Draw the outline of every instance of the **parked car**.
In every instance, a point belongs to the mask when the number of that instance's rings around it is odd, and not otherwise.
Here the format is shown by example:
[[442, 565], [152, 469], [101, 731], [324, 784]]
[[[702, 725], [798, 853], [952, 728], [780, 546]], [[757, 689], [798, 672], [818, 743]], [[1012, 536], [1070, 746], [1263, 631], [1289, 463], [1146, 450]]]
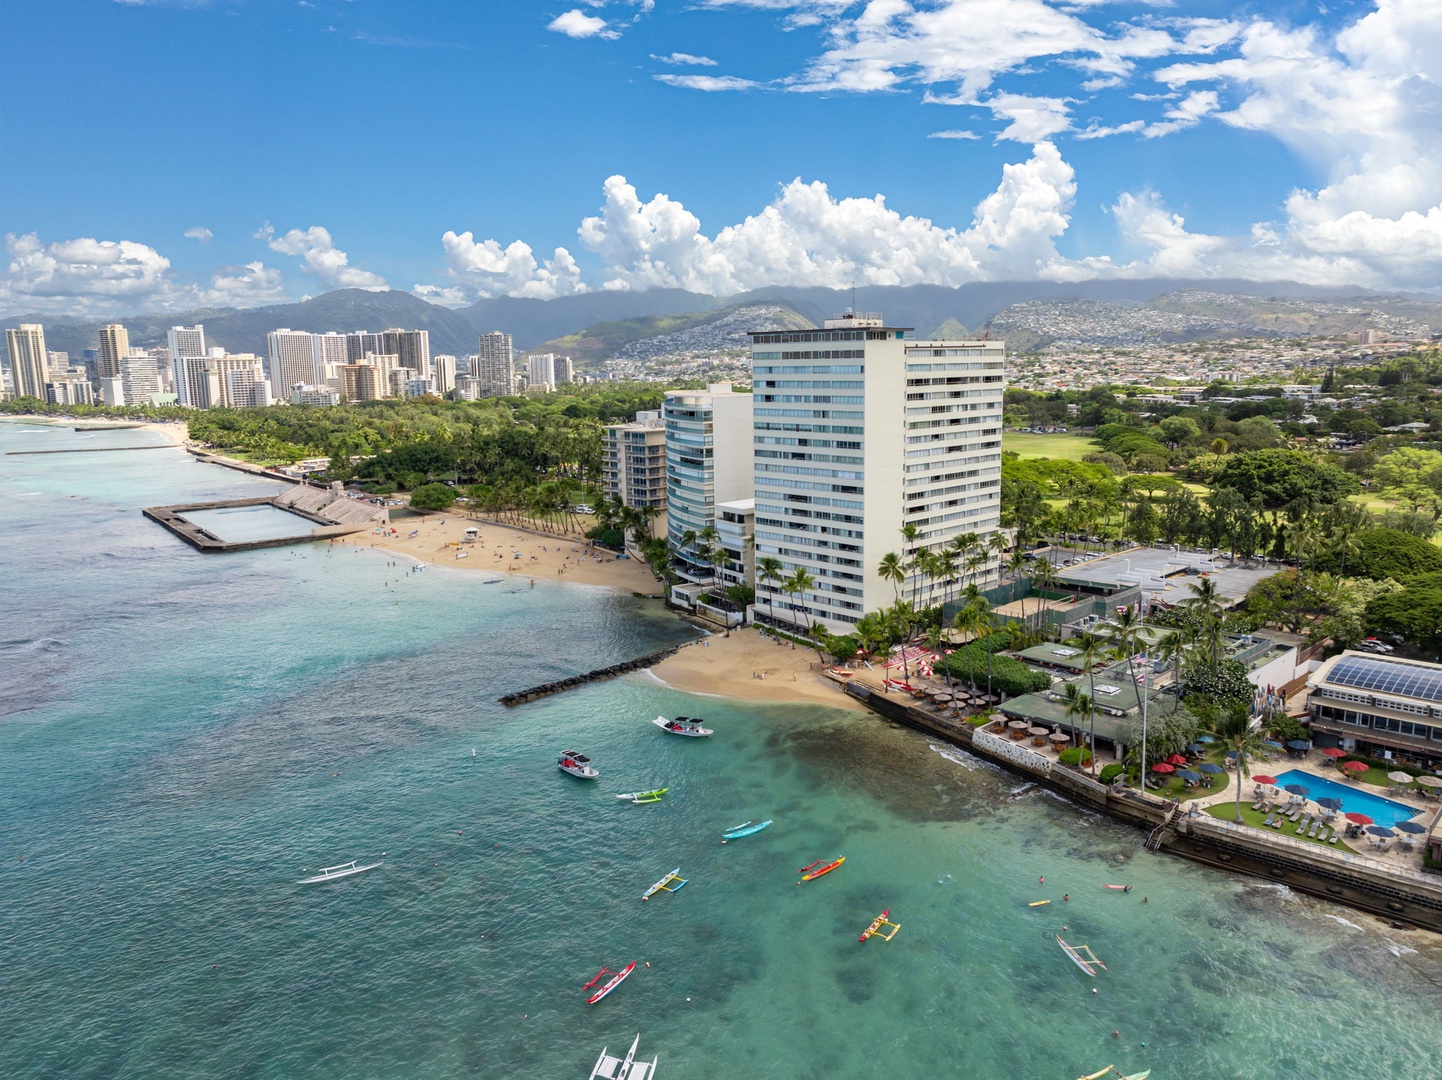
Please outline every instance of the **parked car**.
[[1364, 644], [1378, 652], [1387, 653], [1394, 651], [1392, 646], [1375, 637], [1370, 637], [1364, 640]]

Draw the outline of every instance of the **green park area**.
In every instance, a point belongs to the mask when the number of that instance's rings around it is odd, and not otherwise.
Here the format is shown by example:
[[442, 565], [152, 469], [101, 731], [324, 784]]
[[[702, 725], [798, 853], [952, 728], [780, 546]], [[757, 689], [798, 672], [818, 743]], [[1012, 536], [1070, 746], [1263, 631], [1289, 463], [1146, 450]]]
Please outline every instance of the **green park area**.
[[1086, 455], [1097, 452], [1100, 448], [1091, 436], [1067, 433], [1063, 434], [1037, 434], [1007, 431], [1003, 435], [1003, 450], [1017, 453], [1020, 458], [1046, 458], [1081, 461]]

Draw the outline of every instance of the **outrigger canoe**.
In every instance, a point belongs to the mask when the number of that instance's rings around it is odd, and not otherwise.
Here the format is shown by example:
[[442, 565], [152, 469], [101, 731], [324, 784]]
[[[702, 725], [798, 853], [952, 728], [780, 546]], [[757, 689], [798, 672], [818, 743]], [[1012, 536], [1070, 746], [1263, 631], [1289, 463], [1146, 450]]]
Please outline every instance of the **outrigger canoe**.
[[643, 901], [660, 891], [677, 892], [687, 883], [687, 879], [680, 878], [678, 867], [648, 888], [642, 897]]
[[620, 800], [626, 800], [636, 804], [654, 803], [659, 802], [664, 794], [669, 791], [668, 787], [649, 791], [619, 794], [615, 797]]
[[802, 878], [797, 884], [818, 878], [838, 868], [845, 860], [844, 856], [823, 865], [820, 859], [806, 867], [801, 868], [798, 872], [802, 874]]
[[345, 864], [321, 869], [318, 874], [300, 880], [296, 883], [305, 884], [320, 883], [340, 879], [367, 871], [381, 866], [382, 862], [364, 865], [358, 865], [358, 861], [353, 861]]
[[611, 993], [622, 982], [632, 973], [636, 966], [637, 961], [633, 961], [619, 972], [613, 972], [607, 967], [603, 967], [596, 977], [582, 987], [583, 991], [588, 990], [597, 985], [607, 974], [612, 977], [587, 999], [587, 1005], [594, 1005]]
[[1087, 945], [1077, 946], [1072, 946], [1057, 935], [1056, 940], [1060, 946], [1079, 968], [1089, 975], [1095, 977], [1097, 973], [1096, 969], [1106, 970], [1105, 964], [1098, 959]]
[[752, 835], [770, 826], [774, 822], [769, 819], [761, 822], [748, 821], [723, 832], [723, 842]]
[[1113, 1066], [1110, 1065], [1099, 1071], [1078, 1079], [1081, 1080], [1101, 1080], [1105, 1077], [1119, 1077], [1123, 1080], [1147, 1080], [1150, 1075], [1150, 1069], [1136, 1074], [1123, 1074]]
[[[889, 921], [889, 908], [880, 914], [861, 935], [857, 941], [863, 942], [874, 936], [889, 942], [899, 932], [900, 926]], [[890, 927], [889, 933], [883, 931], [881, 927]]]
[[1109, 890], [1115, 890], [1127, 892], [1130, 892], [1132, 887], [1130, 885], [1116, 884], [1107, 884], [1102, 887]]

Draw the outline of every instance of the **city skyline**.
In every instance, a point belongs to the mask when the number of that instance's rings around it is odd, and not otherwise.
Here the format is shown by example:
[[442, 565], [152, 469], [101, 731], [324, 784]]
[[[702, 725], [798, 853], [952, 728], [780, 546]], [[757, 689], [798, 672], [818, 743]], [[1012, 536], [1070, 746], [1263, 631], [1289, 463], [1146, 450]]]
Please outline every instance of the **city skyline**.
[[[8, 5], [4, 58], [13, 77], [7, 136], [49, 167], [11, 176], [0, 224], [7, 243], [0, 312], [81, 315], [271, 303], [345, 287], [404, 289], [448, 305], [499, 295], [546, 297], [607, 288], [679, 287], [722, 295], [768, 284], [898, 284], [1123, 276], [1221, 276], [1416, 289], [1442, 281], [1442, 159], [1429, 136], [1438, 97], [1442, 10], [1424, 0], [1349, 0], [1323, 7], [1287, 2], [1240, 14], [1218, 0], [1103, 2], [1092, 0], [699, 0], [679, 8], [643, 0], [584, 0], [576, 6], [493, 5], [423, 9], [382, 1], [117, 0], [86, 4]], [[197, 168], [95, 170], [90, 153], [138, 121], [148, 130], [227, 133]], [[192, 95], [165, 92], [164, 66], [189, 53], [251, 74]], [[367, 146], [378, 168], [337, 173], [327, 146]], [[141, 77], [114, 82], [99, 59], [125, 55]], [[356, 88], [354, 75], [380, 64], [389, 74], [382, 91]], [[406, 146], [405, 164], [378, 150]]]

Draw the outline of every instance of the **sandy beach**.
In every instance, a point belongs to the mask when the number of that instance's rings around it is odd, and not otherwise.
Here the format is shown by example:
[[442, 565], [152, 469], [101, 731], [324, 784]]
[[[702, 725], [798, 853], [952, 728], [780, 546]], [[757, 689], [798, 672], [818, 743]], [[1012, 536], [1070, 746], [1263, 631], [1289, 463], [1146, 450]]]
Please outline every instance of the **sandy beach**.
[[[540, 533], [498, 524], [493, 521], [445, 512], [418, 517], [402, 517], [390, 527], [396, 535], [364, 531], [334, 542], [381, 548], [428, 562], [466, 570], [525, 577], [536, 581], [549, 580], [611, 587], [649, 595], [660, 595], [661, 587], [646, 564], [593, 547], [582, 537]], [[479, 528], [479, 538], [469, 543], [466, 536], [466, 528]]]
[[821, 704], [838, 708], [865, 709], [858, 701], [846, 694], [841, 685], [822, 675], [823, 666], [815, 650], [763, 635], [754, 627], [720, 633], [685, 647], [649, 671], [659, 680], [674, 688], [690, 692], [760, 702]]
[[173, 445], [184, 445], [188, 437], [188, 429], [185, 423], [165, 423], [43, 416], [16, 416], [2, 418], [7, 422], [46, 426], [65, 427], [88, 431], [103, 431], [109, 429], [142, 429], [156, 434], [167, 443]]

